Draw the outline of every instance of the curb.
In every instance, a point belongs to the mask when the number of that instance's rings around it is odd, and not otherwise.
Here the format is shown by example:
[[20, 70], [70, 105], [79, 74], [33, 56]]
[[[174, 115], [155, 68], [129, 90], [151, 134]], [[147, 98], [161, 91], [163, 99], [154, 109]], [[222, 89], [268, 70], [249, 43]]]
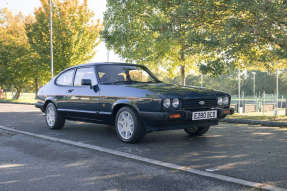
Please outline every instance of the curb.
[[264, 121], [257, 120], [241, 119], [224, 119], [220, 121], [223, 121], [221, 122], [234, 123], [242, 124], [259, 125], [264, 126], [275, 127], [286, 128], [287, 126], [287, 122], [280, 122]]

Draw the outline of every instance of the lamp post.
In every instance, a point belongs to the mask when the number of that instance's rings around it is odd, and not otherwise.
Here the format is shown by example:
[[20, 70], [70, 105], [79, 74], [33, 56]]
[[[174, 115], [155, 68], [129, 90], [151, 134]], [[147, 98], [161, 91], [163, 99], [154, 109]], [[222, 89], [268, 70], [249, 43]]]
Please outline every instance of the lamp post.
[[256, 77], [256, 72], [252, 72], [253, 76], [253, 92], [255, 100], [256, 98], [256, 83], [255, 85], [256, 80], [254, 79], [256, 79], [255, 75]]
[[51, 79], [53, 78], [54, 74], [53, 58], [53, 31], [52, 16], [52, 6], [53, 8], [52, 0], [49, 0], [49, 15], [50, 31], [50, 57], [51, 73]]
[[241, 74], [240, 69], [238, 69], [238, 113], [241, 113], [241, 109], [240, 111], [241, 107], [240, 94], [241, 93], [240, 90], [241, 92], [240, 88], [241, 84], [240, 83], [241, 79], [240, 78], [241, 75], [240, 72]]
[[275, 110], [274, 112], [275, 118], [278, 114], [278, 104], [279, 90], [279, 71], [277, 68], [276, 73], [276, 99]]

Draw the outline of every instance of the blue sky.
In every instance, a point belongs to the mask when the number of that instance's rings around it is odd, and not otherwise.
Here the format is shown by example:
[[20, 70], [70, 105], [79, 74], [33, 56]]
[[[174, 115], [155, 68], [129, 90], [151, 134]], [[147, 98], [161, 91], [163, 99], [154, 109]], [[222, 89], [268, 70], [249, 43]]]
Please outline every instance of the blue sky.
[[[25, 15], [33, 14], [35, 8], [39, 7], [41, 5], [40, 0], [0, 0], [0, 9], [7, 7], [7, 8], [11, 10], [15, 13], [17, 13], [20, 11]], [[95, 19], [99, 19], [103, 20], [103, 14], [106, 8], [106, 0], [88, 0], [88, 5], [90, 9], [94, 11], [95, 15]], [[96, 62], [107, 61], [107, 50], [103, 42], [96, 49], [97, 53], [95, 57], [90, 61], [92, 62]], [[111, 51], [110, 50], [109, 57], [109, 61], [123, 61], [116, 55]]]

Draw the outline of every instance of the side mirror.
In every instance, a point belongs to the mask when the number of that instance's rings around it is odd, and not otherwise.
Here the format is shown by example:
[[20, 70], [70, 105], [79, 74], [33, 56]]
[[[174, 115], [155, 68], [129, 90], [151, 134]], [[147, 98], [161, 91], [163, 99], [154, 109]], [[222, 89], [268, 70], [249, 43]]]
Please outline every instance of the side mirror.
[[81, 81], [81, 85], [84, 86], [91, 86], [92, 84], [91, 80], [89, 79], [82, 79]]
[[94, 85], [93, 88], [95, 92], [98, 92], [100, 90], [98, 84], [96, 85]]

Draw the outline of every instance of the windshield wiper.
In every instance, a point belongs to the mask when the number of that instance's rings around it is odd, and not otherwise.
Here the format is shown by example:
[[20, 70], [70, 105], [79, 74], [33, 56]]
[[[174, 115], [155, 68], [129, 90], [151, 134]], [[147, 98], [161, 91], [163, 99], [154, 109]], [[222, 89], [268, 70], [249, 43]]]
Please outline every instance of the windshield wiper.
[[158, 83], [160, 82], [152, 81], [143, 82], [139, 81], [133, 81], [129, 80], [131, 81], [119, 81], [111, 82], [101, 83], [104, 85], [110, 85], [121, 84], [125, 84], [140, 83]]
[[116, 82], [111, 82], [101, 83], [104, 85], [108, 85], [121, 84], [127, 84], [134, 83], [134, 81], [114, 81]]

